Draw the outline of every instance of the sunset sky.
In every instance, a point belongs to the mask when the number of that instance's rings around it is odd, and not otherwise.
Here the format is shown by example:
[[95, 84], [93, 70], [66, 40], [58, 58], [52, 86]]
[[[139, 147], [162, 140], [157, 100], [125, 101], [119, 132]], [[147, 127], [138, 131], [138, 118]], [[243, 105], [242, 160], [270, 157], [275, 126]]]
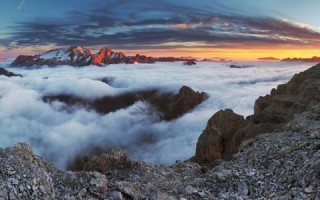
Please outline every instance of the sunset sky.
[[138, 53], [153, 56], [189, 56], [207, 58], [254, 59], [271, 56], [279, 58], [294, 57], [305, 57], [320, 56], [320, 0], [303, 1], [299, 0], [208, 0], [109, 0], [7, 0], [1, 2], [0, 23], [0, 57], [14, 57], [20, 54], [33, 54], [54, 48], [82, 45], [96, 51], [103, 47], [108, 47], [129, 55]]

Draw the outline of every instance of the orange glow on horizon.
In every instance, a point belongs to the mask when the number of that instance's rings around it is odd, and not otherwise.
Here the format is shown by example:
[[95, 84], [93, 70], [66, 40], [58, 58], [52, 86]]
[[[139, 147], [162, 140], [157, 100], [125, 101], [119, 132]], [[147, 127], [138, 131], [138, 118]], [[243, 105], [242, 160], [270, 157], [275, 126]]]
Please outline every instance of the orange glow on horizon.
[[[130, 50], [124, 49], [118, 49], [114, 48], [113, 51], [122, 52], [126, 55], [134, 55], [139, 54], [148, 56], [159, 57], [191, 57], [203, 59], [206, 58], [221, 58], [235, 60], [244, 60], [253, 61], [263, 57], [272, 57], [281, 59], [288, 58], [310, 58], [314, 56], [320, 56], [320, 48], [310, 47], [247, 47], [225, 48], [216, 47], [218, 48], [199, 47], [195, 48], [196, 47], [189, 46], [189, 47], [169, 49], [157, 49], [156, 47], [153, 49]], [[53, 45], [49, 45], [47, 46], [41, 46], [42, 52], [39, 48], [36, 50], [31, 47], [24, 48], [14, 49], [7, 51], [0, 48], [0, 57], [9, 57], [14, 58], [20, 55], [33, 55], [50, 50], [51, 49], [58, 48]], [[100, 48], [96, 47], [88, 47], [93, 54], [99, 52]]]
[[310, 58], [314, 56], [320, 56], [320, 48], [318, 49], [308, 48], [304, 49], [300, 48], [284, 49], [250, 48], [233, 49], [221, 48], [180, 48], [171, 50], [165, 49], [133, 50], [122, 50], [128, 55], [135, 55], [136, 53], [143, 54], [156, 57], [173, 56], [173, 57], [190, 56], [196, 58], [222, 58], [236, 60], [247, 60], [249, 61], [256, 60], [263, 57], [272, 57], [280, 59], [297, 57], [298, 58]]

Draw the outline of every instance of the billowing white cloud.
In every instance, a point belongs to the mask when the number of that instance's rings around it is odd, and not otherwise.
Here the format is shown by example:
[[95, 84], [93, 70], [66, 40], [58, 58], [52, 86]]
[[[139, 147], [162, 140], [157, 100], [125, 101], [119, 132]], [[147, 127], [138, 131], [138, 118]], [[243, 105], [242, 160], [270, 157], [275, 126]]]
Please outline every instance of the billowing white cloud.
[[[142, 64], [134, 65], [111, 65], [105, 68], [97, 67], [90, 67], [76, 68], [64, 66], [56, 68], [23, 69], [13, 68], [9, 70], [23, 75], [23, 78], [17, 77], [7, 78], [0, 75], [0, 146], [5, 147], [21, 141], [29, 142], [38, 154], [44, 156], [46, 160], [56, 163], [61, 169], [65, 169], [69, 160], [93, 147], [109, 148], [114, 147], [124, 147], [135, 158], [147, 161], [167, 164], [172, 163], [176, 160], [185, 160], [194, 154], [197, 140], [200, 134], [205, 127], [207, 120], [219, 109], [231, 108], [236, 112], [246, 116], [252, 114], [254, 102], [258, 96], [268, 94], [272, 88], [290, 79], [293, 74], [304, 70], [312, 65], [304, 64], [277, 62], [263, 62], [251, 63], [257, 67], [242, 69], [230, 69], [228, 63], [199, 62], [197, 66], [184, 66], [179, 62], [175, 63]], [[55, 102], [51, 104], [44, 103], [41, 99], [43, 95], [66, 93], [88, 99], [98, 98], [105, 95], [116, 95], [125, 92], [150, 88], [160, 88], [165, 91], [172, 91], [177, 92], [182, 85], [187, 85], [195, 90], [207, 92], [211, 97], [191, 112], [178, 119], [168, 122], [157, 120], [157, 116], [150, 112], [149, 105], [144, 102], [138, 102], [127, 108], [104, 115], [76, 106], [66, 112], [64, 103]], [[110, 78], [110, 86], [98, 80], [106, 77]]]

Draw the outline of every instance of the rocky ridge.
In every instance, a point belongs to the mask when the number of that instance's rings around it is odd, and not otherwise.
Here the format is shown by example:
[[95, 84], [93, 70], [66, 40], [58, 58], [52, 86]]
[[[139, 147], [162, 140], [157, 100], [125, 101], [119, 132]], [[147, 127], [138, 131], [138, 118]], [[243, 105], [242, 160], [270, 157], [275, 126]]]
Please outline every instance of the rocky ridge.
[[290, 62], [316, 62], [314, 63], [320, 62], [320, 57], [314, 56], [310, 58], [286, 58], [281, 60], [281, 61]]
[[240, 116], [229, 109], [219, 111], [210, 118], [205, 129], [200, 136], [197, 144], [195, 156], [191, 159], [198, 163], [214, 165], [216, 160], [221, 159], [229, 159], [231, 155], [237, 152], [242, 141], [256, 136], [263, 133], [276, 131], [281, 129], [284, 125], [293, 119], [295, 114], [299, 114], [308, 111], [315, 113], [320, 113], [320, 64], [318, 64], [301, 73], [294, 75], [293, 77], [288, 83], [280, 85], [276, 89], [272, 89], [271, 93], [256, 100], [254, 108], [254, 114], [248, 117], [245, 121], [242, 115]]
[[207, 94], [203, 92], [197, 92], [186, 86], [182, 86], [177, 94], [169, 92], [162, 92], [157, 89], [151, 89], [125, 93], [117, 96], [106, 96], [98, 99], [90, 100], [84, 99], [70, 95], [66, 94], [47, 95], [43, 97], [43, 101], [50, 103], [54, 101], [62, 102], [68, 105], [80, 105], [87, 108], [92, 109], [99, 113], [104, 114], [128, 107], [132, 105], [138, 101], [144, 101], [150, 104], [154, 111], [159, 114], [159, 118], [167, 121], [175, 119], [179, 117], [188, 112], [207, 99]]
[[156, 58], [148, 56], [137, 54], [134, 56], [127, 56], [121, 52], [115, 52], [108, 48], [102, 48], [97, 54], [92, 54], [90, 50], [82, 46], [75, 46], [67, 48], [62, 48], [50, 50], [41, 54], [32, 56], [26, 55], [20, 55], [11, 63], [10, 67], [23, 67], [44, 66], [48, 66], [52, 67], [62, 65], [67, 65], [79, 67], [92, 65], [99, 66], [105, 66], [111, 64], [117, 64], [122, 63], [126, 64], [143, 63], [166, 62], [183, 61], [187, 61], [188, 59], [181, 58], [167, 57], [160, 57]]

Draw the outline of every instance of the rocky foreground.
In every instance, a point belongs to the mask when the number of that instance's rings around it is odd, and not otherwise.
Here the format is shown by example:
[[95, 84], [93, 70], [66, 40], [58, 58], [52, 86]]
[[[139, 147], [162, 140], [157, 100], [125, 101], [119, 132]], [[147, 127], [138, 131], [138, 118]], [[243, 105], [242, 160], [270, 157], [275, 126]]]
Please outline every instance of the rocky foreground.
[[83, 172], [63, 172], [44, 162], [42, 158], [35, 156], [28, 145], [22, 143], [6, 149], [0, 149], [1, 167], [0, 198], [5, 199], [180, 199], [184, 198], [189, 199], [315, 199], [320, 197], [320, 114], [304, 113], [299, 115], [292, 121], [285, 126], [281, 132], [264, 134], [249, 140], [241, 145], [240, 152], [229, 161], [221, 161], [220, 165], [211, 169], [189, 162], [179, 162], [169, 167], [130, 160], [123, 152], [115, 152], [111, 155], [104, 154], [97, 158], [88, 158]]
[[[199, 139], [195, 156], [188, 161], [177, 161], [173, 166], [165, 166], [132, 160], [123, 151], [115, 151], [109, 154], [103, 154], [96, 156], [83, 157], [74, 164], [74, 171], [64, 172], [47, 163], [40, 157], [33, 154], [31, 147], [23, 143], [4, 149], [0, 149], [0, 199], [168, 199], [320, 199], [320, 64], [296, 75], [286, 84], [280, 85], [269, 94], [256, 100], [254, 115], [245, 118], [229, 109], [219, 111], [210, 118], [206, 127]], [[179, 95], [189, 88], [184, 88], [172, 99], [178, 99]], [[191, 162], [195, 161], [201, 164]]]

